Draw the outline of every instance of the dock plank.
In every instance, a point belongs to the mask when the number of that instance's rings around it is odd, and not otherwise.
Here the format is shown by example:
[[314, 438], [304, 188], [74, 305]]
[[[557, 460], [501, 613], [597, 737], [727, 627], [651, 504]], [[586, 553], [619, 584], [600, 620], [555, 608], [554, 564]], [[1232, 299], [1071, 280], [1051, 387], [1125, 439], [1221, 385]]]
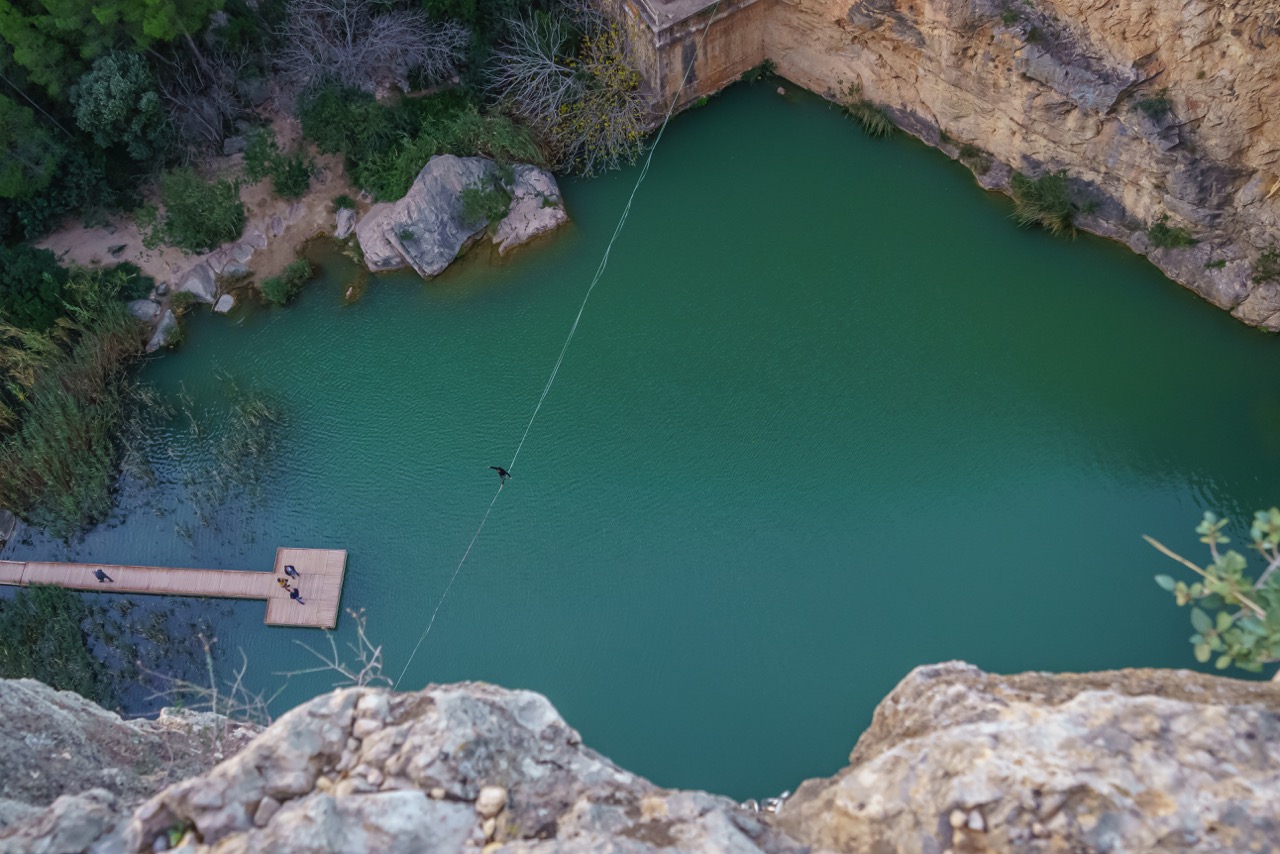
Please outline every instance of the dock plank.
[[[347, 553], [341, 550], [279, 548], [272, 572], [33, 561], [0, 561], [0, 584], [13, 586], [47, 584], [70, 589], [117, 593], [250, 599], [261, 599], [267, 602], [265, 621], [268, 625], [335, 628], [345, 572]], [[300, 577], [290, 582], [300, 589], [304, 604], [297, 604], [277, 582], [285, 565], [294, 565]], [[93, 574], [100, 568], [111, 580], [102, 582]]]

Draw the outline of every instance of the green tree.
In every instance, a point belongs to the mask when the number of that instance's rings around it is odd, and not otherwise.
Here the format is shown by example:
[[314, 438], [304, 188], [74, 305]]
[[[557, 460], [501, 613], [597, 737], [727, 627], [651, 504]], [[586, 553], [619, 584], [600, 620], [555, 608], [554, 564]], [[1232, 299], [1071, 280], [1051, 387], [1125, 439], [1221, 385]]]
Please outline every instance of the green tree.
[[80, 128], [93, 136], [95, 143], [104, 148], [121, 144], [133, 159], [143, 161], [154, 160], [166, 147], [169, 135], [168, 120], [152, 74], [143, 58], [136, 54], [115, 51], [99, 57], [71, 91], [76, 121]]
[[1259, 672], [1266, 666], [1280, 661], [1280, 544], [1280, 509], [1273, 508], [1255, 513], [1250, 529], [1251, 548], [1264, 558], [1266, 566], [1256, 581], [1246, 574], [1248, 561], [1237, 551], [1219, 549], [1230, 542], [1224, 531], [1229, 522], [1207, 511], [1196, 531], [1209, 550], [1211, 562], [1202, 567], [1174, 552], [1149, 536], [1144, 538], [1154, 547], [1196, 574], [1198, 579], [1189, 584], [1167, 575], [1156, 576], [1157, 585], [1174, 594], [1176, 605], [1191, 605], [1190, 619], [1194, 633], [1190, 638], [1196, 660], [1204, 664], [1213, 658], [1215, 668], [1225, 669], [1233, 664], [1246, 671]]
[[182, 37], [196, 54], [198, 49], [191, 35], [203, 27], [211, 13], [222, 8], [223, 0], [0, 0], [0, 37], [11, 46], [15, 61], [26, 69], [32, 81], [46, 88], [52, 95], [61, 96], [83, 71], [86, 63], [120, 45], [144, 51], [159, 42], [169, 42]]
[[62, 155], [62, 149], [48, 129], [36, 120], [34, 112], [0, 94], [0, 142], [3, 146], [3, 154], [0, 158], [0, 198], [23, 198], [43, 190], [49, 183]]
[[51, 251], [33, 248], [25, 243], [10, 247], [0, 247], [0, 316], [5, 321], [27, 329], [43, 330], [53, 325], [54, 321], [64, 313], [63, 293], [68, 277], [68, 271], [59, 265]]

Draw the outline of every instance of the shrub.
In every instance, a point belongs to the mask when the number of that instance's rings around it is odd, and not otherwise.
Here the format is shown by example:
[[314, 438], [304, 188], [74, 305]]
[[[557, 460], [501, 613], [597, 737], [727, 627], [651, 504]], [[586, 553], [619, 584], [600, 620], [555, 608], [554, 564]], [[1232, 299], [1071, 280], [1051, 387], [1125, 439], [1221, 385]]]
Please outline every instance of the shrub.
[[265, 299], [270, 302], [279, 305], [284, 305], [291, 301], [300, 291], [303, 284], [312, 277], [314, 270], [310, 262], [304, 259], [298, 259], [288, 265], [279, 276], [268, 278], [261, 283], [260, 289]]
[[278, 196], [289, 199], [296, 199], [306, 192], [313, 169], [313, 163], [300, 151], [287, 155], [280, 151], [274, 133], [268, 129], [260, 128], [251, 133], [244, 155], [245, 175], [251, 181], [256, 182], [271, 177], [273, 190]]
[[126, 273], [119, 271], [75, 271], [66, 284], [68, 316], [47, 333], [0, 324], [0, 385], [4, 390], [0, 412], [0, 430], [12, 431], [0, 444], [0, 505], [11, 509], [27, 521], [47, 529], [56, 536], [69, 537], [82, 527], [105, 517], [111, 509], [111, 487], [118, 469], [119, 439], [133, 390], [126, 371], [141, 353], [140, 327], [119, 297]]
[[212, 183], [204, 181], [191, 168], [182, 168], [164, 175], [160, 181], [161, 199], [164, 207], [163, 218], [157, 221], [157, 234], [161, 239], [188, 252], [206, 251], [220, 244], [234, 240], [240, 236], [245, 224], [245, 213], [237, 185], [225, 179]]
[[266, 178], [269, 174], [272, 160], [278, 153], [278, 147], [273, 133], [268, 128], [256, 128], [248, 134], [246, 147], [243, 156], [243, 161], [246, 178], [251, 182], [256, 183]]
[[64, 217], [76, 213], [86, 218], [118, 207], [121, 197], [108, 180], [105, 161], [101, 151], [86, 153], [75, 147], [62, 154], [47, 186], [41, 191], [17, 200], [14, 205], [16, 214], [27, 240], [35, 240], [57, 226]]
[[647, 108], [640, 75], [630, 64], [626, 42], [616, 26], [608, 25], [602, 17], [589, 12], [589, 4], [563, 4], [553, 13], [510, 18], [506, 21], [507, 37], [496, 50], [488, 89], [504, 109], [534, 130], [553, 168], [572, 169], [588, 176], [634, 162], [641, 150]]
[[1154, 121], [1158, 121], [1163, 117], [1171, 112], [1172, 104], [1168, 96], [1167, 86], [1155, 94], [1134, 103], [1133, 109], [1141, 111]]
[[1280, 509], [1273, 508], [1255, 513], [1250, 529], [1251, 547], [1268, 562], [1257, 581], [1245, 574], [1247, 559], [1235, 550], [1222, 551], [1218, 548], [1231, 542], [1223, 531], [1230, 522], [1206, 511], [1196, 531], [1209, 549], [1211, 562], [1203, 568], [1175, 553], [1149, 536], [1144, 538], [1155, 548], [1198, 574], [1198, 579], [1189, 584], [1167, 575], [1155, 576], [1157, 584], [1174, 595], [1176, 604], [1180, 606], [1191, 604], [1190, 619], [1194, 633], [1190, 638], [1197, 661], [1205, 664], [1212, 658], [1217, 669], [1225, 669], [1233, 664], [1246, 671], [1257, 672], [1280, 659], [1280, 578], [1276, 571], [1280, 568]]
[[1197, 242], [1186, 228], [1168, 225], [1168, 215], [1164, 214], [1147, 229], [1148, 237], [1154, 246], [1160, 248], [1182, 248], [1195, 245]]
[[1011, 177], [1011, 190], [1014, 201], [1014, 217], [1022, 227], [1038, 224], [1054, 235], [1075, 234], [1072, 222], [1073, 206], [1067, 184], [1066, 171], [1050, 172], [1035, 180], [1016, 171]]
[[339, 210], [348, 209], [352, 210], [356, 209], [356, 201], [347, 194], [342, 194], [333, 199], [333, 205], [335, 210]]
[[861, 97], [862, 91], [860, 85], [855, 84], [848, 89], [847, 96], [849, 100], [845, 105], [845, 112], [860, 123], [865, 131], [872, 137], [881, 137], [889, 135], [897, 128], [884, 109], [870, 100]]
[[511, 196], [496, 179], [463, 189], [461, 196], [463, 217], [466, 222], [491, 224], [505, 218], [510, 208]]
[[1254, 264], [1252, 280], [1256, 283], [1260, 283], [1270, 280], [1280, 280], [1280, 249], [1273, 246], [1262, 253]]
[[984, 175], [989, 171], [992, 164], [992, 156], [986, 151], [971, 143], [965, 143], [960, 147], [958, 155], [960, 160], [971, 168], [976, 174]]
[[25, 243], [11, 247], [0, 246], [0, 311], [5, 321], [27, 329], [43, 330], [53, 325], [56, 319], [64, 314], [63, 292], [69, 272], [60, 266], [51, 251], [33, 248]]
[[1002, 23], [1007, 26], [1014, 26], [1021, 18], [1017, 11], [1010, 9], [1006, 9], [1000, 16]]
[[70, 92], [77, 125], [92, 136], [100, 147], [123, 146], [133, 160], [147, 161], [156, 159], [169, 144], [168, 118], [151, 72], [141, 54], [116, 51], [98, 58]]
[[1217, 259], [1208, 262], [1204, 265], [1206, 269], [1221, 269], [1225, 267], [1227, 263], [1226, 259]]

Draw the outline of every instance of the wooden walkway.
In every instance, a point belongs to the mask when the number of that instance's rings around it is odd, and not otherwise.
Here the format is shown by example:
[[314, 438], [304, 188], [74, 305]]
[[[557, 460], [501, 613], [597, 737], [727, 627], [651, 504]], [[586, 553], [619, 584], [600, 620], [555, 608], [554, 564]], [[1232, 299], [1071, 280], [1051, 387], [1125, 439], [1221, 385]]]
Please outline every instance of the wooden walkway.
[[[0, 585], [48, 584], [70, 589], [104, 592], [253, 599], [264, 599], [267, 603], [265, 622], [269, 625], [332, 628], [336, 625], [345, 571], [347, 552], [342, 550], [278, 548], [273, 572], [194, 569], [160, 567], [43, 562], [0, 561]], [[300, 590], [304, 605], [294, 601], [276, 579], [285, 577], [285, 565], [292, 565], [301, 577], [288, 581]], [[112, 581], [99, 581], [93, 573], [102, 569]]]

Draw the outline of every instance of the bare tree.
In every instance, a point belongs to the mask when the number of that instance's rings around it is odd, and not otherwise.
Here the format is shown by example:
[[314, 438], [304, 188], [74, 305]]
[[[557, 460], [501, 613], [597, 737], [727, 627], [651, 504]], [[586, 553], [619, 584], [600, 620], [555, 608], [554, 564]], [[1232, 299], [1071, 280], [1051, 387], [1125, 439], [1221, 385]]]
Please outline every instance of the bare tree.
[[236, 85], [244, 70], [252, 64], [252, 58], [247, 51], [218, 50], [207, 55], [195, 54], [179, 57], [165, 66], [158, 78], [159, 88], [180, 141], [192, 147], [220, 147], [227, 134], [227, 129], [242, 108]]
[[331, 650], [327, 656], [302, 641], [294, 641], [323, 663], [315, 667], [275, 674], [288, 678], [311, 673], [334, 672], [341, 678], [334, 682], [334, 687], [392, 686], [392, 680], [383, 673], [382, 646], [371, 643], [366, 632], [366, 618], [364, 610], [357, 611], [346, 609], [357, 625], [357, 641], [346, 645], [356, 657], [350, 663], [342, 657], [332, 633], [325, 632]]
[[409, 74], [416, 71], [435, 81], [454, 73], [469, 39], [468, 28], [454, 22], [433, 23], [422, 10], [382, 10], [378, 0], [290, 0], [283, 33], [284, 49], [278, 58], [281, 64], [305, 86], [329, 79], [347, 87], [372, 91], [380, 84], [391, 82], [407, 92]]
[[506, 20], [507, 39], [497, 48], [489, 77], [489, 90], [504, 108], [533, 129], [548, 152], [553, 167], [592, 175], [634, 161], [640, 152], [649, 104], [641, 88], [641, 77], [630, 64], [628, 45], [618, 29], [589, 4], [579, 0], [569, 0], [550, 16]]

